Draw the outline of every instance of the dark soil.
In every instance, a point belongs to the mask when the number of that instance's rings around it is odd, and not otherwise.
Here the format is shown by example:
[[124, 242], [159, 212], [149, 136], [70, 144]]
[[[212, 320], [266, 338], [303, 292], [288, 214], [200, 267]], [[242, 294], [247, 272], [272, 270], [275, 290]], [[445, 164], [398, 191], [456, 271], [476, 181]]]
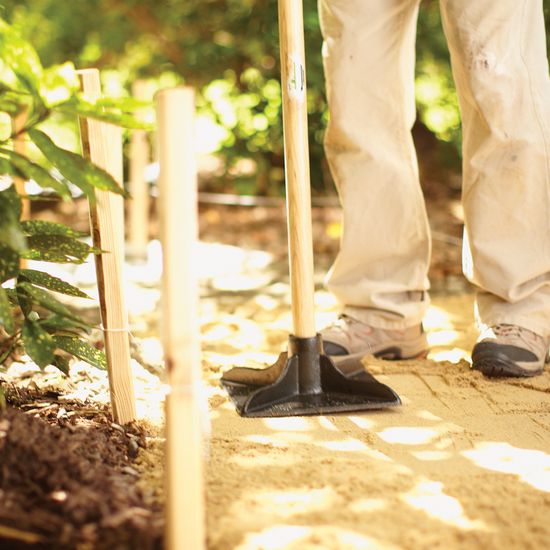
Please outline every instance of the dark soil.
[[137, 474], [131, 465], [145, 441], [143, 430], [135, 424], [122, 427], [112, 423], [108, 411], [98, 406], [74, 401], [59, 400], [55, 392], [38, 392], [7, 387], [7, 406], [0, 414], [0, 547], [8, 549], [28, 548], [39, 549], [125, 549], [132, 548], [147, 549], [160, 548], [163, 528], [162, 510], [154, 509], [145, 502], [144, 496], [136, 484]]

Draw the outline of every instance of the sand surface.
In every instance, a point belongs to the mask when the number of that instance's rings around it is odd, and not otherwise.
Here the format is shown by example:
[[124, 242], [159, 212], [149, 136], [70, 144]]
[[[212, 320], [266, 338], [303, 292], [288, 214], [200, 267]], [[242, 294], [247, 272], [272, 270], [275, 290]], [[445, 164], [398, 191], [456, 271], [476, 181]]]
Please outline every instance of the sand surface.
[[[348, 415], [255, 419], [240, 417], [218, 381], [223, 372], [235, 364], [262, 367], [272, 363], [286, 344], [291, 324], [287, 283], [259, 281], [255, 290], [253, 273], [246, 269], [246, 276], [236, 272], [231, 291], [203, 292], [202, 309], [203, 372], [209, 401], [210, 435], [205, 436], [209, 457], [206, 463], [208, 548], [212, 550], [429, 549], [495, 548], [504, 549], [548, 548], [550, 531], [550, 371], [530, 380], [490, 380], [470, 369], [469, 354], [477, 336], [472, 320], [473, 295], [468, 292], [434, 297], [425, 324], [432, 350], [426, 361], [387, 362], [366, 357], [365, 368], [401, 395], [402, 407]], [[142, 476], [155, 498], [162, 498], [162, 472], [158, 469], [163, 443], [160, 439], [142, 458]], [[336, 317], [336, 304], [319, 285], [316, 297], [318, 327]]]
[[[472, 370], [465, 358], [476, 336], [471, 321], [471, 294], [435, 299], [427, 327], [433, 347], [430, 360], [391, 363], [368, 358], [364, 361], [369, 371], [400, 394], [404, 405], [399, 408], [351, 415], [261, 419], [240, 418], [222, 391], [211, 397], [212, 432], [208, 470], [208, 532], [210, 549], [273, 550], [402, 548], [546, 548], [550, 537], [550, 372], [530, 380], [488, 380]], [[447, 356], [457, 362], [442, 359]]]
[[[347, 415], [259, 419], [241, 418], [218, 381], [225, 370], [236, 365], [263, 367], [272, 363], [286, 344], [291, 327], [288, 280], [267, 255], [219, 245], [204, 246], [201, 279], [201, 320], [203, 376], [208, 409], [204, 415], [208, 550], [472, 549], [548, 549], [550, 531], [550, 371], [529, 380], [489, 380], [469, 368], [469, 353], [477, 335], [472, 320], [473, 295], [467, 292], [434, 296], [425, 324], [432, 351], [423, 361], [387, 362], [366, 357], [365, 368], [401, 395], [402, 407]], [[150, 331], [158, 322], [158, 274], [149, 272], [149, 283], [135, 268], [127, 287], [134, 344], [142, 360], [134, 362], [139, 415], [150, 423], [153, 435], [137, 466], [143, 486], [152, 499], [163, 500], [162, 376], [155, 376], [154, 365], [163, 362], [158, 336]], [[316, 299], [317, 327], [321, 327], [338, 315], [335, 302], [321, 287], [322, 272], [318, 272]], [[83, 382], [77, 392], [93, 393], [89, 383]]]

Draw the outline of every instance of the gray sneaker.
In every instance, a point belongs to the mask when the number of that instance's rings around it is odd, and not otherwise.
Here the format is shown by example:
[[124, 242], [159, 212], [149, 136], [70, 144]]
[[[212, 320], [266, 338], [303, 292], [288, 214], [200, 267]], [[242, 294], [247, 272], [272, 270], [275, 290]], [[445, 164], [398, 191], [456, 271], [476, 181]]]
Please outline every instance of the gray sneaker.
[[520, 326], [508, 324], [498, 324], [489, 328], [482, 333], [472, 351], [472, 368], [480, 371], [488, 377], [531, 377], [543, 373], [544, 365], [548, 358], [548, 352], [550, 340]]
[[370, 354], [380, 358], [391, 360], [408, 359], [426, 356], [428, 349], [427, 339], [421, 324], [401, 330], [379, 328], [371, 326], [347, 315], [342, 314], [335, 323], [321, 331], [325, 353], [336, 360], [358, 358]]

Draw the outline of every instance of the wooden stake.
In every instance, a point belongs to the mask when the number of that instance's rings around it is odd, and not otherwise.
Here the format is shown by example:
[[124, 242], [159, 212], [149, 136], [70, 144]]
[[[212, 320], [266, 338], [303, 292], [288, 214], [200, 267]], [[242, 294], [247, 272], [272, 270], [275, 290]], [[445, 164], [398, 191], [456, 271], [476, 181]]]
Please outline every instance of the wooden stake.
[[[13, 141], [14, 151], [24, 156], [27, 152], [26, 135], [25, 133], [19, 133], [24, 127], [28, 117], [27, 111], [23, 111], [11, 118], [12, 126], [12, 131], [16, 136]], [[23, 178], [15, 177], [14, 179], [15, 189], [20, 196], [22, 209], [21, 214], [21, 221], [30, 219], [31, 212], [30, 205], [30, 201], [27, 197], [27, 193], [25, 187], [25, 182]], [[27, 266], [27, 260], [20, 257], [19, 264], [20, 269], [25, 269]]]
[[[147, 259], [147, 245], [149, 241], [149, 191], [148, 184], [145, 180], [145, 170], [150, 159], [150, 150], [146, 131], [141, 129], [134, 129], [131, 134], [129, 168], [129, 190], [132, 198], [128, 203], [129, 224], [128, 229], [128, 251], [131, 257], [139, 259]], [[145, 99], [147, 88], [145, 81], [137, 80], [133, 86], [133, 96], [138, 99]]]
[[197, 216], [197, 190], [193, 127], [194, 111], [194, 92], [192, 88], [180, 87], [161, 91], [156, 95], [160, 170], [159, 186], [161, 235], [163, 251], [162, 308], [162, 336], [168, 379], [171, 389], [166, 401], [166, 483], [167, 511], [166, 532], [167, 548], [171, 550], [202, 550], [205, 545], [203, 470], [202, 463], [202, 440], [197, 390], [200, 374], [200, 351], [198, 317], [198, 292], [195, 251], [198, 231]]
[[[128, 318], [125, 302], [122, 274], [123, 243], [124, 239], [123, 198], [119, 195], [109, 192], [96, 190], [96, 204], [90, 203], [90, 217], [94, 246], [108, 252], [95, 256], [95, 261], [100, 303], [101, 318], [104, 331], [105, 349], [107, 358], [111, 400], [114, 420], [121, 425], [136, 419], [134, 391], [130, 361]], [[83, 154], [93, 162], [110, 173], [118, 182], [122, 183], [122, 153], [120, 129], [93, 119], [80, 119], [80, 125]], [[99, 74], [97, 69], [78, 70], [82, 89], [93, 100], [101, 94]]]
[[312, 233], [309, 160], [305, 66], [302, 2], [295, 0], [279, 0], [280, 57], [281, 61], [286, 178], [291, 292], [294, 336], [305, 338], [315, 337], [314, 283]]
[[[23, 111], [12, 118], [12, 131], [16, 136], [13, 141], [14, 147], [14, 151], [22, 155], [26, 155], [27, 151], [26, 137], [26, 133], [19, 133], [25, 126], [28, 116], [27, 111]], [[22, 210], [21, 219], [26, 220], [30, 219], [30, 201], [26, 196], [25, 181], [21, 178], [17, 177], [14, 182], [17, 191], [22, 198]]]

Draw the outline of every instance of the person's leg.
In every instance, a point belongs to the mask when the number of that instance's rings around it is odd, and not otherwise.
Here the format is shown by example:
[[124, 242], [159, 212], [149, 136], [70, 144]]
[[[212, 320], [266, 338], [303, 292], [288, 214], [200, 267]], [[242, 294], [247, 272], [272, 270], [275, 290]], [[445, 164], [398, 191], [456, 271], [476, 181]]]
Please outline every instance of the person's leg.
[[[508, 339], [512, 346], [531, 350], [537, 359], [521, 354], [510, 363], [522, 363], [519, 371], [506, 365], [478, 366], [488, 374], [519, 374], [528, 375], [540, 372], [550, 336], [550, 92], [542, 0], [478, 0], [474, 2], [459, 0], [441, 0], [442, 18], [450, 49], [454, 76], [459, 95], [463, 127], [463, 198], [466, 232], [464, 255], [465, 276], [477, 286], [477, 311], [480, 328], [517, 326], [522, 330], [514, 336], [505, 328], [505, 336], [491, 334], [491, 342]], [[493, 345], [482, 349], [498, 353], [506, 351]]]
[[393, 330], [419, 326], [428, 306], [428, 272], [430, 253], [430, 238], [424, 203], [419, 182], [416, 158], [410, 131], [415, 117], [414, 84], [415, 35], [419, 0], [318, 0], [324, 41], [323, 52], [330, 118], [325, 141], [325, 150], [339, 193], [343, 210], [343, 232], [339, 254], [327, 277], [327, 286], [343, 306], [344, 313], [375, 327]]

